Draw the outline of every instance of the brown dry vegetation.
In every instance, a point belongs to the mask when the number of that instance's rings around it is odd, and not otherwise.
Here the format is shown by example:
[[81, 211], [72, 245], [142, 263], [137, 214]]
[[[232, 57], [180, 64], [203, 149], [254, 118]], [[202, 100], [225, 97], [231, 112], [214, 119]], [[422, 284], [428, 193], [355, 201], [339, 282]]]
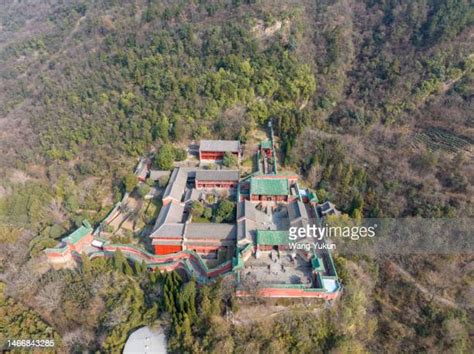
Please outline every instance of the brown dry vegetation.
[[[123, 318], [126, 308], [105, 308], [97, 293], [91, 297], [90, 306], [80, 309], [78, 302], [58, 300], [62, 287], [55, 281], [41, 289], [31, 264], [42, 265], [41, 250], [56, 243], [86, 217], [97, 223], [124, 192], [124, 178], [134, 166], [137, 157], [166, 142], [184, 144], [202, 138], [239, 138], [253, 146], [271, 118], [276, 129], [281, 164], [302, 174], [305, 183], [350, 215], [445, 217], [472, 216], [474, 175], [473, 152], [473, 52], [472, 5], [466, 0], [396, 2], [380, 0], [254, 1], [85, 1], [53, 3], [32, 1], [4, 1], [0, 6], [0, 219], [3, 225], [0, 251], [1, 277], [8, 294], [40, 313], [62, 336], [66, 348], [100, 348], [116, 319]], [[338, 266], [347, 290], [334, 309], [304, 319], [285, 313], [269, 324], [236, 331], [218, 315], [214, 321], [226, 330], [214, 332], [215, 350], [258, 351], [305, 351], [305, 347], [284, 346], [295, 341], [293, 324], [302, 332], [319, 321], [330, 323], [326, 339], [304, 338], [320, 351], [399, 351], [468, 352], [472, 347], [468, 334], [472, 331], [472, 258], [465, 256], [420, 255], [388, 259], [354, 259], [340, 255]], [[272, 326], [276, 324], [283, 339], [272, 342]], [[94, 288], [113, 286], [107, 279], [96, 279]], [[99, 322], [107, 328], [98, 339], [93, 336]], [[426, 291], [454, 304], [433, 301]], [[24, 267], [27, 274], [17, 279], [11, 276]], [[357, 327], [361, 322], [370, 324], [368, 334]], [[388, 265], [394, 261], [408, 275]], [[73, 317], [86, 313], [84, 323]], [[262, 334], [263, 341], [254, 337], [252, 331]], [[325, 321], [329, 312], [335, 322]], [[53, 310], [59, 301], [61, 313]], [[109, 314], [99, 319], [101, 310]], [[120, 276], [120, 284], [129, 283]]]

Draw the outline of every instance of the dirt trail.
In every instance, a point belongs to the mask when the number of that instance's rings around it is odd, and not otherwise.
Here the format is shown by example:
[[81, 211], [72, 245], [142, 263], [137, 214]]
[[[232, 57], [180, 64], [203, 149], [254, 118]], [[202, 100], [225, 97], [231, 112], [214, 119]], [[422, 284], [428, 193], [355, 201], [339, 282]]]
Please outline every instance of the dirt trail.
[[390, 264], [394, 270], [398, 272], [404, 279], [412, 284], [422, 293], [428, 298], [433, 300], [441, 304], [454, 308], [458, 309], [467, 308], [472, 308], [472, 305], [463, 304], [459, 304], [451, 300], [436, 294], [435, 294], [427, 288], [418, 282], [413, 276], [400, 266], [390, 260]]

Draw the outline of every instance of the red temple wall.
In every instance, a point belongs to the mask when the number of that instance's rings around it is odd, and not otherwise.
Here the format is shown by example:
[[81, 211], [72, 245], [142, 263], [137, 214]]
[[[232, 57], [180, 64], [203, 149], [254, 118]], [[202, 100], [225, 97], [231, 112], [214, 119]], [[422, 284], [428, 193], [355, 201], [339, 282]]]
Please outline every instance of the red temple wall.
[[196, 180], [196, 188], [234, 188], [237, 186], [237, 182], [235, 181], [200, 181]]
[[[225, 152], [205, 151], [200, 151], [199, 154], [200, 160], [219, 160], [223, 159]], [[232, 154], [238, 157], [239, 157], [239, 153], [235, 152], [232, 152]]]
[[251, 195], [251, 200], [254, 201], [288, 201], [288, 196], [274, 196], [256, 195]]
[[[299, 298], [303, 297], [310, 298], [321, 298], [327, 300], [331, 300], [336, 298], [339, 294], [339, 292], [331, 293], [320, 292], [314, 291], [306, 291], [303, 289], [296, 289], [274, 288], [263, 288], [257, 291], [257, 296], [263, 297], [278, 298], [293, 298], [291, 297]], [[239, 297], [246, 297], [251, 295], [247, 292], [242, 290], [238, 290], [235, 294]]]
[[183, 248], [179, 245], [154, 245], [155, 253], [155, 254], [159, 255], [163, 255], [175, 253], [180, 252], [182, 249]]

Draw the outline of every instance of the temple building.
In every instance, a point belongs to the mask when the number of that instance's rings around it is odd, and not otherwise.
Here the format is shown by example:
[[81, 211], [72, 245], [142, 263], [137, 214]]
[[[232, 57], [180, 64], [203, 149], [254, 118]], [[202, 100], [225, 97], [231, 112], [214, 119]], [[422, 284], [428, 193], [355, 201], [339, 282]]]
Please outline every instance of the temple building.
[[262, 141], [260, 145], [260, 151], [262, 155], [268, 158], [274, 157], [273, 156], [273, 149], [272, 142], [269, 140], [264, 140], [266, 141]]
[[175, 253], [181, 251], [183, 248], [183, 235], [188, 214], [185, 214], [185, 209], [183, 205], [175, 201], [172, 201], [163, 206], [158, 216], [151, 235], [150, 236], [152, 240], [152, 246], [154, 247], [155, 253], [159, 255]]
[[216, 223], [192, 223], [192, 217], [188, 210], [186, 205], [178, 203], [173, 201], [164, 206], [160, 212], [150, 237], [154, 248], [155, 254], [160, 255], [172, 254], [184, 250], [191, 250], [204, 255], [208, 258], [217, 258], [219, 251], [227, 253], [233, 251], [236, 240], [236, 227], [234, 224]]
[[194, 201], [205, 202], [207, 194], [211, 194], [217, 197], [222, 193], [230, 196], [239, 183], [239, 170], [207, 170], [189, 167], [181, 167], [173, 170], [170, 179], [163, 196], [163, 206], [158, 216], [150, 237], [156, 255], [162, 255], [171, 254], [185, 250], [192, 250], [209, 258], [217, 257], [219, 252], [233, 252], [236, 240], [236, 226], [232, 224], [203, 222], [193, 223], [190, 208]]
[[239, 170], [200, 170], [196, 171], [195, 182], [195, 189], [228, 189], [230, 188], [235, 189], [239, 182]]
[[186, 202], [190, 200], [197, 200], [201, 190], [231, 190], [232, 193], [239, 183], [239, 170], [207, 170], [191, 167], [180, 167], [174, 169], [171, 175], [167, 186], [164, 192], [162, 199], [164, 206], [172, 201], [180, 203]]
[[167, 186], [164, 192], [162, 200], [164, 206], [172, 201], [180, 203], [184, 201], [185, 192], [187, 187], [194, 184], [196, 172], [196, 168], [191, 168], [182, 167], [174, 169], [171, 175]]
[[249, 199], [252, 201], [257, 201], [290, 202], [298, 198], [297, 177], [273, 175], [262, 175], [250, 178], [249, 187]]
[[80, 256], [91, 244], [93, 240], [93, 228], [87, 220], [84, 220], [81, 226], [66, 237], [65, 236], [56, 247], [46, 249], [45, 252], [49, 263], [55, 266], [74, 266], [75, 262], [74, 256]]
[[236, 238], [236, 226], [233, 224], [220, 223], [222, 224], [210, 223], [191, 223], [186, 228], [184, 236], [185, 240], [183, 249], [192, 250], [202, 255], [206, 255], [206, 258], [216, 258], [219, 256], [219, 252], [226, 254], [232, 254], [235, 246]]
[[201, 140], [199, 148], [199, 160], [206, 162], [213, 162], [222, 160], [226, 152], [227, 153], [231, 153], [237, 157], [240, 161], [241, 151], [240, 142], [235, 140], [234, 141], [226, 140]]

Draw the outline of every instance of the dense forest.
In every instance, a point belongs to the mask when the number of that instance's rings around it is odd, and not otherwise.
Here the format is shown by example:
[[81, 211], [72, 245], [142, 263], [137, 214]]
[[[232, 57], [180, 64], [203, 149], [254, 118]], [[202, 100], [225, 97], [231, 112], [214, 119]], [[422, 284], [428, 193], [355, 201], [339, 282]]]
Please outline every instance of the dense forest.
[[[472, 348], [472, 258], [468, 255], [421, 255], [373, 258], [342, 255], [335, 257], [346, 289], [341, 301], [329, 309], [302, 314], [295, 309], [261, 322], [241, 323], [237, 320], [240, 307], [258, 306], [233, 300], [228, 284], [200, 287], [173, 274], [158, 277], [144, 273], [141, 265], [128, 264], [119, 255], [112, 261], [85, 262], [82, 271], [47, 272], [41, 250], [52, 246], [86, 217], [96, 224], [127, 189], [127, 179], [138, 158], [154, 148], [182, 145], [203, 138], [240, 139], [244, 144], [271, 119], [276, 131], [280, 165], [299, 172], [308, 186], [316, 190], [320, 200], [332, 200], [343, 212], [355, 217], [469, 217], [473, 215], [474, 69], [473, 39], [474, 7], [469, 0], [304, 0], [282, 1], [248, 0], [175, 1], [159, 0], [69, 0], [53, 2], [26, 0], [0, 3], [0, 312], [13, 308], [0, 330], [0, 342], [27, 329], [33, 335], [47, 333], [66, 349], [120, 350], [131, 328], [157, 321], [173, 334], [170, 349], [176, 352], [294, 352], [435, 351], [470, 352]], [[416, 288], [418, 284], [451, 303], [437, 302]], [[400, 265], [416, 279], [415, 283], [395, 270]]]

